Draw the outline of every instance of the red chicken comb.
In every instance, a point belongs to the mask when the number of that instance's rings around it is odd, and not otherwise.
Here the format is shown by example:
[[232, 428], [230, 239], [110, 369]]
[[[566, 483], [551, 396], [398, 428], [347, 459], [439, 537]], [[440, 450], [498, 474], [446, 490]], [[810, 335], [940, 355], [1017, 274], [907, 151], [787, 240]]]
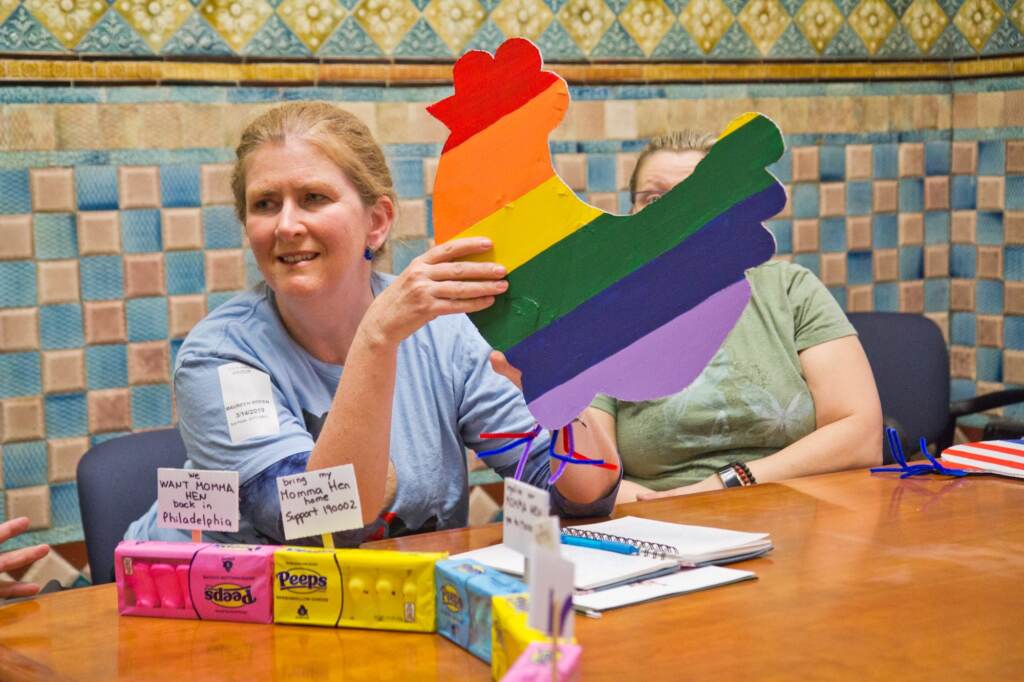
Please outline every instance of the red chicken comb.
[[555, 73], [543, 70], [543, 61], [539, 50], [530, 40], [520, 38], [506, 40], [498, 49], [493, 57], [485, 51], [469, 51], [454, 64], [453, 75], [455, 94], [428, 107], [427, 111], [452, 131], [442, 151], [448, 151], [522, 106], [561, 78]]

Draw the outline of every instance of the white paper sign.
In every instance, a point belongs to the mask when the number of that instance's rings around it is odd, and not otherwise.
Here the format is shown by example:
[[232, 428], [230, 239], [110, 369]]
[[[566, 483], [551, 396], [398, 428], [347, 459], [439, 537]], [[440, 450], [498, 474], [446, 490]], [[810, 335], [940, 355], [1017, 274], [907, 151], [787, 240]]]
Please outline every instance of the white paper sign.
[[503, 514], [503, 544], [523, 554], [528, 555], [533, 534], [534, 525], [539, 521], [546, 520], [550, 513], [550, 496], [549, 492], [512, 478], [505, 478]]
[[311, 471], [277, 478], [277, 485], [285, 536], [287, 540], [364, 527], [354, 468], [351, 463], [339, 466]]
[[237, 532], [239, 527], [239, 474], [234, 471], [225, 471], [158, 468], [158, 493], [157, 526], [161, 528], [194, 529], [224, 532]]
[[559, 517], [552, 515], [544, 519], [538, 519], [534, 525], [532, 537], [533, 542], [540, 546], [556, 552], [561, 552], [561, 530]]
[[218, 372], [225, 414], [232, 443], [238, 443], [255, 437], [280, 433], [277, 412], [273, 397], [270, 376], [266, 373], [241, 363], [228, 363], [218, 367]]
[[563, 612], [567, 611], [563, 626], [559, 630], [559, 638], [572, 638], [574, 628], [574, 616], [572, 605], [574, 582], [574, 564], [561, 556], [560, 549], [554, 549], [534, 542], [528, 556], [528, 572], [527, 579], [530, 597], [529, 602], [528, 625], [542, 631], [550, 637], [553, 633], [553, 618], [560, 619]]

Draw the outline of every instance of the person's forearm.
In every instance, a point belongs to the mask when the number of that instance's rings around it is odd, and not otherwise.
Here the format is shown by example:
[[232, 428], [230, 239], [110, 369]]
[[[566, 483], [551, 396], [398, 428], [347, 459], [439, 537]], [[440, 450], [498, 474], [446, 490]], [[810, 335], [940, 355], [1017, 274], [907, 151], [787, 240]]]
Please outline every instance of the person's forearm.
[[[619, 478], [619, 471], [586, 464], [568, 464], [563, 474], [555, 484], [562, 496], [569, 500], [579, 503], [587, 503], [605, 496], [617, 482]], [[621, 466], [614, 439], [593, 415], [593, 408], [587, 408], [573, 424], [573, 438], [575, 451], [591, 459], [601, 459], [610, 464]], [[555, 449], [558, 454], [566, 454], [561, 435]], [[552, 472], [562, 463], [558, 460], [551, 459]]]
[[389, 467], [390, 435], [397, 363], [397, 344], [371, 336], [360, 327], [349, 350], [342, 375], [329, 413], [308, 462], [307, 469], [312, 470], [352, 463], [355, 471], [364, 524], [369, 524], [378, 516], [388, 501], [387, 483]]
[[881, 463], [881, 426], [872, 415], [854, 414], [825, 425], [774, 454], [747, 464], [758, 483], [774, 481], [875, 465]]

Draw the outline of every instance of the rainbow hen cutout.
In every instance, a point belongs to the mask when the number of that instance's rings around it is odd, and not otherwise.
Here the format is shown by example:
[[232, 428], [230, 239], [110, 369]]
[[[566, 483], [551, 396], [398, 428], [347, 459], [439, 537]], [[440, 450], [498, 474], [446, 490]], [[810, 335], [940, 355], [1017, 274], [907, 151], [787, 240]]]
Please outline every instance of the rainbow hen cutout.
[[762, 224], [785, 205], [785, 191], [765, 167], [779, 159], [785, 149], [779, 129], [761, 114], [745, 114], [732, 122], [689, 178], [634, 216], [611, 216], [581, 201], [553, 170], [547, 137], [569, 108], [568, 86], [556, 74], [543, 70], [539, 50], [526, 39], [509, 39], [492, 55], [477, 51], [467, 53], [454, 65], [455, 94], [427, 109], [452, 130], [439, 161], [433, 196], [435, 239], [439, 243], [458, 237], [489, 236], [495, 248], [473, 260], [501, 262], [508, 269], [509, 290], [490, 308], [470, 316], [486, 340], [522, 371], [525, 397], [532, 414], [545, 428], [559, 428], [571, 421], [600, 392], [633, 402], [677, 393], [691, 383], [714, 356], [751, 297], [744, 271], [768, 260], [776, 250], [773, 238]]

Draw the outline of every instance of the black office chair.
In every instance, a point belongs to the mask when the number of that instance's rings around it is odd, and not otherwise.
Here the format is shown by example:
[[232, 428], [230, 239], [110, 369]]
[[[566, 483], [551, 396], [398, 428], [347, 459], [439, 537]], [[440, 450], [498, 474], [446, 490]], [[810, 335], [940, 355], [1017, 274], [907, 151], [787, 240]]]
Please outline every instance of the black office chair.
[[[870, 313], [852, 313], [848, 316], [858, 334], [871, 366], [879, 393], [885, 424], [898, 430], [906, 455], [919, 453], [918, 439], [924, 437], [927, 443], [940, 452], [952, 444], [956, 423], [959, 417], [1024, 401], [1024, 389], [1009, 389], [950, 403], [950, 374], [948, 350], [940, 329], [933, 321], [921, 315], [904, 313], [874, 312]], [[883, 460], [890, 464], [893, 460], [886, 443]]]
[[157, 469], [161, 467], [181, 468], [186, 460], [186, 448], [176, 428], [127, 435], [98, 444], [85, 453], [77, 466], [77, 476], [80, 506], [86, 545], [93, 584], [102, 584], [114, 581], [114, 550], [130, 524], [148, 510], [156, 498], [157, 484]]

